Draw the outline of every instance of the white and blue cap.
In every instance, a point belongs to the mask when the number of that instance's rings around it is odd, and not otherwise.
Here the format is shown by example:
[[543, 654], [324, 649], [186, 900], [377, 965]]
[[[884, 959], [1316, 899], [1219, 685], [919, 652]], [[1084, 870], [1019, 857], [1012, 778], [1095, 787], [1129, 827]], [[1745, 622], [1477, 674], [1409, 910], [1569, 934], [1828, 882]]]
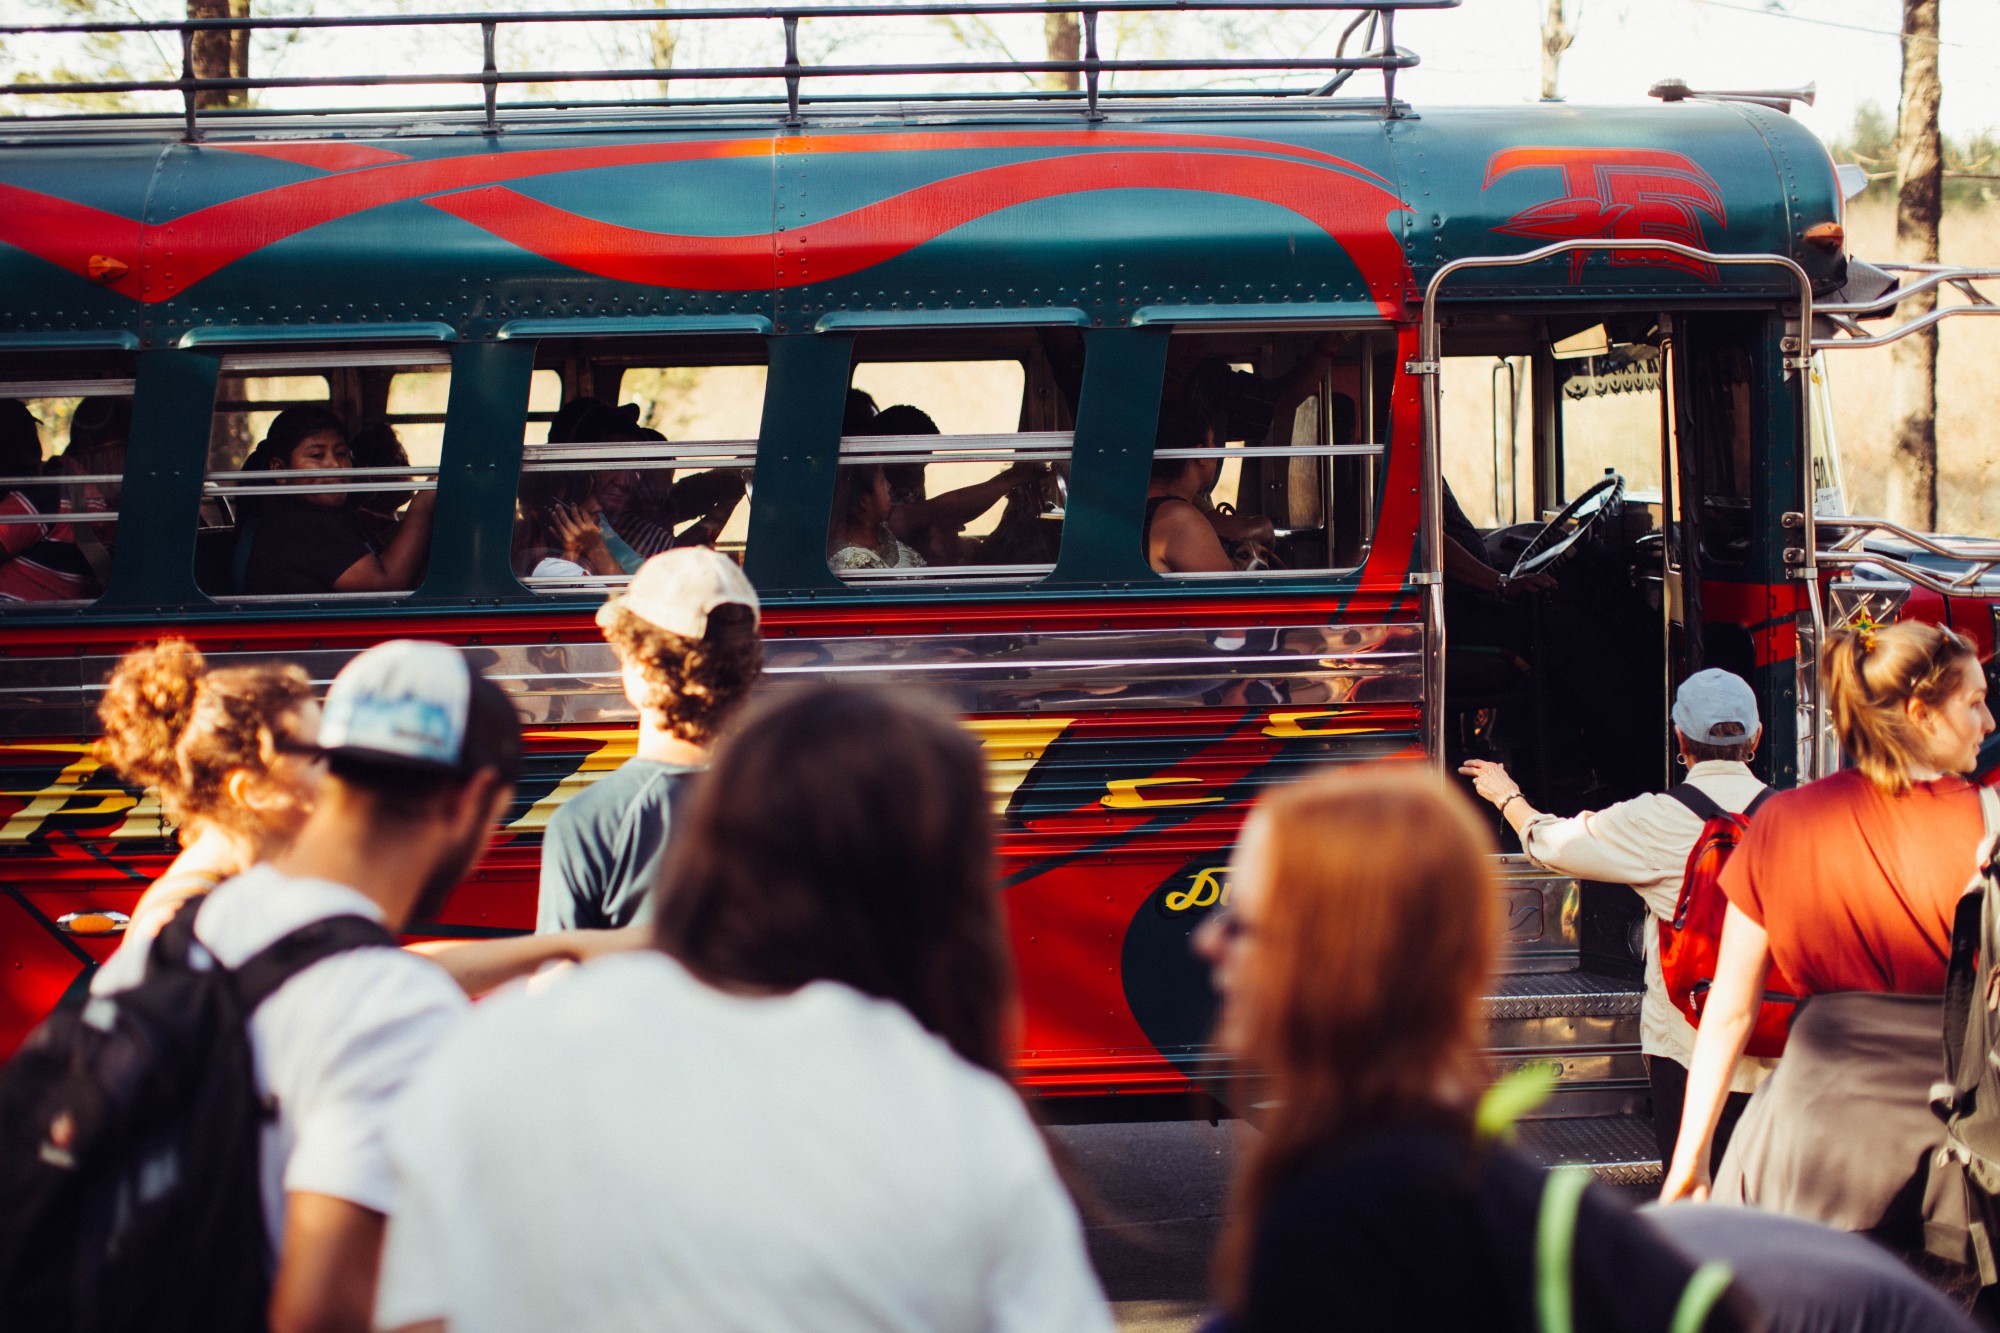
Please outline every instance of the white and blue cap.
[[1755, 693], [1741, 677], [1724, 670], [1709, 667], [1688, 677], [1678, 688], [1670, 715], [1676, 728], [1690, 740], [1700, 744], [1726, 746], [1744, 743], [1760, 732], [1761, 725]]
[[317, 747], [334, 762], [458, 776], [490, 765], [510, 781], [519, 775], [520, 757], [519, 716], [502, 690], [479, 674], [458, 649], [436, 641], [394, 640], [363, 651], [336, 675], [325, 698]]

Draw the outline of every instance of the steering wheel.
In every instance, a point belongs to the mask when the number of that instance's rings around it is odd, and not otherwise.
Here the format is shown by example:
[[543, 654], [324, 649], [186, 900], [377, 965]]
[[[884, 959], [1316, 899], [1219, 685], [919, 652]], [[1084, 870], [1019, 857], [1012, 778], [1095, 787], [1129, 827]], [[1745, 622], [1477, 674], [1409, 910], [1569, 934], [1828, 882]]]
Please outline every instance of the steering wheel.
[[1509, 579], [1517, 579], [1546, 570], [1560, 561], [1610, 516], [1620, 513], [1625, 483], [1621, 475], [1609, 473], [1573, 499], [1558, 513], [1548, 520], [1520, 552], [1508, 574]]

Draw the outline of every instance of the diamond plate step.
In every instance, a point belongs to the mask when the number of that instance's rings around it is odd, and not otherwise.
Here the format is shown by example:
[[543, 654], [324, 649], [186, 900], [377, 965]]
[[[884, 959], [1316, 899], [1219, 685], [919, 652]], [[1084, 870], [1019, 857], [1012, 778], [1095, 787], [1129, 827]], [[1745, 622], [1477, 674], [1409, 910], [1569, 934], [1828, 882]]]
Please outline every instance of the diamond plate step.
[[1603, 1017], [1638, 1016], [1644, 987], [1637, 981], [1578, 971], [1507, 973], [1494, 978], [1485, 1001], [1488, 1020], [1527, 1019], [1574, 1016]]
[[1651, 1120], [1634, 1114], [1584, 1118], [1525, 1121], [1518, 1126], [1517, 1146], [1546, 1165], [1585, 1165], [1601, 1179], [1622, 1186], [1657, 1191], [1663, 1176]]
[[1631, 1114], [1645, 1109], [1648, 1090], [1646, 1071], [1640, 1049], [1640, 1008], [1644, 987], [1637, 981], [1579, 971], [1510, 973], [1494, 978], [1485, 997], [1487, 1047], [1497, 1074], [1530, 1067], [1550, 1068], [1558, 1079], [1553, 1095], [1529, 1115], [1534, 1118], [1568, 1118]]

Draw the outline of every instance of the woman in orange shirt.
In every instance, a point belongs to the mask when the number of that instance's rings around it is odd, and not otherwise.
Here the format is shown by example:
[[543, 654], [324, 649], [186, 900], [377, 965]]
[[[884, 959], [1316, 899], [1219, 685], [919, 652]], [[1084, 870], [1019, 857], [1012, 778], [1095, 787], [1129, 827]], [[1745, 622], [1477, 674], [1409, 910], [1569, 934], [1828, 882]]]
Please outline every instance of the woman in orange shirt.
[[1975, 769], [1981, 741], [1995, 727], [1975, 649], [1966, 638], [1932, 624], [1909, 622], [1829, 634], [1820, 668], [1836, 734], [1855, 767], [1768, 800], [1723, 872], [1722, 887], [1729, 899], [1714, 985], [1697, 1037], [1680, 1134], [1662, 1200], [1707, 1196], [1709, 1145], [1730, 1077], [1747, 1041], [1768, 964], [1773, 958], [1810, 1001], [1795, 1020], [1783, 1060], [1752, 1100], [1716, 1176], [1715, 1196], [1874, 1235], [1898, 1249], [1921, 1248], [1922, 1173], [1943, 1129], [1928, 1107], [1929, 1085], [1942, 1076], [1940, 1005], [1956, 905], [1972, 873], [1983, 824], [1977, 792], [1963, 775]]

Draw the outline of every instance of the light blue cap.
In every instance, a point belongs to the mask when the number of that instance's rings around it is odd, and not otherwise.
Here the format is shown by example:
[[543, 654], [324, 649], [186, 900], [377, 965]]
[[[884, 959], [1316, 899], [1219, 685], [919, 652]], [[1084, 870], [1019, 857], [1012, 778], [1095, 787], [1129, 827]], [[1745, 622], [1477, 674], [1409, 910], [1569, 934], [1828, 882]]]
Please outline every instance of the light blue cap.
[[1756, 697], [1748, 684], [1735, 674], [1716, 668], [1708, 668], [1696, 673], [1683, 682], [1677, 691], [1671, 713], [1673, 723], [1690, 741], [1710, 745], [1730, 745], [1745, 742], [1759, 733], [1761, 726]]

